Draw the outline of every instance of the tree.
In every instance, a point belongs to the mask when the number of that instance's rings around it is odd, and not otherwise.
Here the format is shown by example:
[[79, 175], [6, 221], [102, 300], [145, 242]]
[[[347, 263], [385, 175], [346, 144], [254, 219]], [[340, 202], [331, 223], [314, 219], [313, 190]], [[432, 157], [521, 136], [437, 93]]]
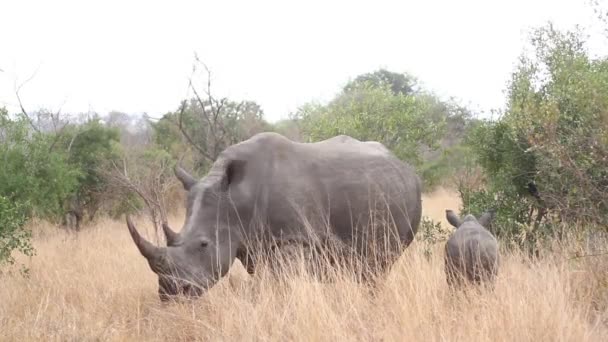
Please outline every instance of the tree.
[[155, 132], [156, 142], [168, 151], [178, 151], [185, 154], [184, 145], [191, 146], [198, 155], [195, 161], [195, 169], [204, 169], [214, 162], [220, 153], [229, 146], [244, 140], [260, 132], [270, 130], [272, 126], [263, 119], [264, 113], [260, 106], [252, 101], [235, 102], [227, 98], [217, 98], [213, 95], [211, 85], [211, 71], [197, 57], [193, 70], [202, 65], [206, 72], [206, 86], [202, 92], [195, 87], [193, 77], [190, 78], [189, 87], [195, 96], [191, 99], [183, 101], [176, 112], [167, 113], [163, 118], [153, 125]]
[[[158, 239], [161, 235], [162, 224], [167, 222], [167, 216], [171, 201], [169, 193], [177, 187], [178, 183], [173, 173], [174, 161], [169, 153], [152, 145], [138, 148], [126, 148], [121, 151], [121, 158], [117, 161], [110, 161], [108, 166], [104, 170], [104, 176], [116, 191], [124, 196], [133, 194], [143, 202], [143, 206], [155, 229]], [[138, 202], [133, 195], [123, 204], [133, 206], [135, 210], [141, 208]]]
[[413, 94], [394, 93], [388, 84], [380, 85], [366, 83], [353, 84], [340, 93], [328, 105], [322, 105], [311, 103], [300, 108], [295, 116], [302, 132], [309, 141], [317, 141], [341, 134], [349, 135], [361, 140], [372, 140], [381, 142], [396, 154], [400, 158], [418, 166], [422, 163], [421, 154], [421, 147], [436, 148], [436, 144], [444, 129], [445, 118], [437, 119], [429, 114], [434, 105], [432, 96], [423, 93]]
[[115, 144], [119, 143], [120, 135], [118, 129], [108, 127], [102, 124], [99, 118], [93, 118], [81, 125], [71, 125], [62, 136], [62, 145], [68, 156], [67, 161], [73, 168], [81, 171], [78, 181], [78, 186], [68, 204], [67, 212], [76, 218], [75, 227], [78, 231], [86, 211], [90, 221], [94, 218], [106, 193], [107, 183], [100, 173], [105, 161], [117, 158]]
[[26, 255], [33, 255], [33, 249], [30, 242], [31, 233], [24, 228], [28, 219], [34, 215], [54, 221], [63, 216], [63, 203], [77, 187], [80, 171], [72, 169], [68, 166], [65, 155], [55, 151], [53, 147], [57, 141], [53, 135], [34, 129], [28, 119], [24, 117], [11, 118], [5, 108], [0, 108], [0, 264], [6, 262], [11, 264], [15, 261], [11, 253], [18, 251]]
[[64, 212], [64, 203], [78, 187], [78, 179], [82, 174], [80, 170], [70, 167], [65, 154], [54, 150], [57, 140], [54, 135], [32, 130], [26, 118], [11, 119], [5, 109], [0, 109], [0, 158], [3, 162], [0, 171], [0, 194], [11, 201], [22, 203], [28, 203], [32, 214], [52, 221], [61, 218]]
[[508, 96], [508, 107], [503, 117], [494, 122], [487, 122], [480, 126], [470, 138], [470, 143], [480, 164], [487, 175], [488, 183], [485, 189], [474, 191], [464, 190], [464, 209], [477, 214], [487, 206], [498, 206], [498, 236], [532, 247], [543, 237], [564, 234], [565, 227], [608, 227], [608, 154], [608, 62], [608, 57], [591, 59], [585, 49], [585, 41], [580, 31], [558, 31], [550, 24], [533, 31], [531, 39], [534, 54], [521, 57], [519, 65], [510, 82]]
[[31, 233], [24, 227], [28, 217], [26, 204], [12, 201], [0, 194], [0, 266], [7, 263], [11, 265], [15, 263], [12, 254], [15, 250], [28, 256], [32, 256], [34, 252], [31, 242]]
[[348, 92], [364, 85], [381, 88], [388, 85], [394, 95], [410, 95], [415, 92], [416, 84], [416, 79], [411, 75], [392, 72], [385, 69], [380, 69], [373, 72], [359, 75], [353, 80], [348, 83], [343, 89], [344, 92]]

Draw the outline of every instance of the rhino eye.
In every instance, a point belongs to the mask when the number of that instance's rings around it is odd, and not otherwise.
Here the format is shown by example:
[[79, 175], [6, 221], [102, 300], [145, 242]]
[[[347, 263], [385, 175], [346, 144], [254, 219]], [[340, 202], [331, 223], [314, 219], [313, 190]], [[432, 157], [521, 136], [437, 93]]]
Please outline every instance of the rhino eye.
[[203, 248], [204, 248], [208, 246], [209, 242], [207, 241], [202, 241], [200, 245], [202, 249]]

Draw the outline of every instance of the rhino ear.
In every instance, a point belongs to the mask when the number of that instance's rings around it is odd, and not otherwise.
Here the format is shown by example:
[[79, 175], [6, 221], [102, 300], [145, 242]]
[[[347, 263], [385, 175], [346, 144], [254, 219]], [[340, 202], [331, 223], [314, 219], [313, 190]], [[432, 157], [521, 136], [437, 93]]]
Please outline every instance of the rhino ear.
[[495, 213], [496, 213], [495, 209], [491, 209], [487, 211], [478, 219], [478, 223], [487, 228], [496, 216]]
[[447, 209], [449, 210], [446, 210], [446, 218], [449, 223], [456, 228], [457, 228], [462, 224], [462, 220], [451, 210]]
[[228, 162], [226, 166], [225, 172], [221, 182], [221, 191], [228, 191], [229, 187], [234, 184], [237, 184], [244, 178], [247, 164], [246, 160], [235, 159]]
[[195, 178], [188, 173], [182, 168], [178, 165], [176, 165], [174, 171], [174, 172], [176, 176], [181, 182], [183, 186], [186, 191], [189, 191], [192, 186], [197, 182]]

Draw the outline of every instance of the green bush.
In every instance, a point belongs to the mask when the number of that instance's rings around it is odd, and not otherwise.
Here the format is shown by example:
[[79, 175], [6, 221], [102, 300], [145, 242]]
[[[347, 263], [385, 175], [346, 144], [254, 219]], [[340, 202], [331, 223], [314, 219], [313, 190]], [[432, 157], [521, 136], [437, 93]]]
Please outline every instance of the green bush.
[[441, 222], [436, 222], [429, 218], [424, 215], [421, 220], [419, 231], [416, 238], [422, 242], [423, 246], [423, 253], [427, 259], [431, 257], [432, 253], [432, 247], [441, 242], [445, 242], [449, 237], [452, 231], [452, 230], [448, 228], [442, 227]]
[[56, 139], [50, 134], [32, 131], [26, 119], [11, 119], [3, 108], [0, 112], [0, 159], [2, 163], [0, 167], [0, 195], [13, 202], [28, 203], [33, 215], [54, 221], [63, 217], [65, 201], [78, 189], [78, 179], [82, 173], [82, 171], [70, 165], [66, 154], [61, 151], [54, 150]]
[[564, 230], [579, 227], [608, 227], [608, 116], [608, 62], [606, 58], [591, 59], [584, 48], [584, 40], [579, 32], [559, 32], [549, 25], [535, 31], [532, 36], [533, 56], [523, 56], [510, 82], [507, 110], [499, 120], [482, 124], [466, 139], [487, 177], [487, 185], [482, 189], [461, 189], [465, 211], [477, 214], [490, 207], [495, 207], [499, 213], [493, 229], [503, 239], [532, 247], [547, 236], [562, 236]]
[[398, 93], [394, 93], [389, 85], [377, 85], [365, 83], [350, 86], [327, 105], [308, 104], [300, 108], [296, 116], [302, 133], [309, 141], [319, 141], [338, 135], [348, 135], [362, 141], [371, 140], [381, 142], [400, 158], [418, 166], [422, 163], [421, 152], [421, 147], [425, 146], [434, 149], [438, 148], [437, 143], [444, 130], [445, 122], [445, 117], [436, 118], [430, 114], [435, 104], [432, 97], [421, 93], [416, 95]]
[[28, 210], [27, 206], [10, 200], [5, 197], [0, 195], [0, 266], [7, 264], [13, 265], [15, 261], [12, 252], [17, 251], [31, 257], [35, 253], [30, 242], [31, 236], [31, 232], [24, 228], [28, 216], [27, 214]]
[[475, 159], [472, 154], [472, 150], [466, 145], [459, 144], [442, 149], [440, 154], [437, 158], [424, 162], [420, 168], [420, 173], [424, 182], [425, 191], [431, 191], [439, 186], [444, 186], [452, 188], [458, 184], [459, 176], [466, 171], [476, 166]]

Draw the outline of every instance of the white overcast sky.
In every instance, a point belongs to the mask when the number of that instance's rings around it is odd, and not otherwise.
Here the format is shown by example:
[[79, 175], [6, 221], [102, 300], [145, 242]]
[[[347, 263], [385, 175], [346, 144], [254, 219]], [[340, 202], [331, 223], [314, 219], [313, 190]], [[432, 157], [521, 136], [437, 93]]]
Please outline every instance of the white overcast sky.
[[284, 116], [310, 100], [329, 100], [351, 77], [383, 67], [396, 72], [410, 72], [441, 96], [453, 96], [474, 108], [486, 110], [503, 106], [505, 85], [526, 41], [526, 30], [551, 20], [559, 26], [567, 28], [575, 24], [588, 25], [595, 18], [586, 0], [441, 1], [437, 0], [381, 1], [198, 1], [47, 1], [3, 0], [0, 6], [0, 105], [16, 111], [15, 85], [25, 80], [37, 70], [35, 76], [20, 92], [28, 111], [44, 107], [55, 110], [63, 105], [63, 112], [83, 112], [91, 110], [103, 113], [113, 110], [157, 116], [177, 108], [179, 101], [187, 96], [187, 79], [190, 74], [195, 51], [212, 70], [216, 95], [258, 101], [271, 122]]

